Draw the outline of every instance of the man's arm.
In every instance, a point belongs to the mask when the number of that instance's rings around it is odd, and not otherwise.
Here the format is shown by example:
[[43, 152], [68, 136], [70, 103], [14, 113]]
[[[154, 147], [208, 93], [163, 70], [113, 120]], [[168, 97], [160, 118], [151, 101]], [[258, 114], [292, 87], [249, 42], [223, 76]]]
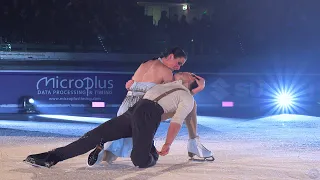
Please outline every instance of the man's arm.
[[181, 124], [176, 123], [172, 122], [171, 122], [168, 129], [167, 136], [165, 143], [165, 144], [170, 145], [172, 144], [177, 135], [181, 128]]
[[[192, 110], [185, 119], [185, 121], [184, 121], [186, 125], [188, 130], [190, 140], [191, 139], [193, 139], [197, 137], [197, 105], [195, 101], [194, 102], [194, 106]], [[163, 120], [161, 121], [165, 121], [173, 117], [175, 113], [176, 112], [169, 112], [171, 113], [166, 113], [162, 115], [161, 119]]]
[[176, 113], [174, 115], [171, 120], [167, 134], [167, 136], [165, 144], [171, 145], [180, 130], [184, 120], [186, 119], [188, 115], [192, 112], [194, 104], [194, 101], [188, 101], [189, 100], [179, 103]]
[[171, 120], [168, 130], [166, 139], [165, 143], [162, 148], [162, 150], [158, 153], [163, 156], [168, 154], [170, 147], [177, 135], [181, 128], [181, 126], [184, 120], [187, 116], [192, 110], [193, 109], [194, 101], [193, 97], [189, 94], [185, 96], [182, 96], [181, 101], [178, 105], [178, 107], [172, 119]]
[[175, 113], [176, 112], [169, 112], [171, 113], [166, 113], [161, 116], [161, 120], [164, 121], [168, 120], [168, 119], [173, 117]]

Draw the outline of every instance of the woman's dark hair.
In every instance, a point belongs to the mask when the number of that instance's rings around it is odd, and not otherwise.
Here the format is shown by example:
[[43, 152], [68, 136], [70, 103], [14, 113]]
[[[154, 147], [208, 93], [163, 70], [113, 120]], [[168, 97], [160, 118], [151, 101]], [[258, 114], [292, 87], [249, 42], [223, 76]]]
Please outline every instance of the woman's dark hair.
[[161, 54], [160, 58], [167, 57], [171, 54], [175, 55], [174, 56], [174, 58], [183, 58], [187, 59], [187, 55], [185, 51], [181, 48], [177, 47], [175, 47], [171, 49], [165, 49], [165, 51]]
[[196, 81], [193, 81], [190, 85], [189, 91], [190, 90], [191, 91], [199, 86]]
[[[169, 49], [171, 50], [165, 49], [165, 51], [161, 53], [160, 57], [155, 57], [151, 59], [153, 60], [157, 60], [158, 58], [162, 58], [167, 57], [171, 54], [175, 55], [174, 56], [174, 58], [185, 58], [187, 61], [187, 55], [185, 51], [184, 53], [184, 50], [178, 47], [174, 47], [176, 48]], [[147, 62], [148, 61], [144, 61], [143, 63]]]

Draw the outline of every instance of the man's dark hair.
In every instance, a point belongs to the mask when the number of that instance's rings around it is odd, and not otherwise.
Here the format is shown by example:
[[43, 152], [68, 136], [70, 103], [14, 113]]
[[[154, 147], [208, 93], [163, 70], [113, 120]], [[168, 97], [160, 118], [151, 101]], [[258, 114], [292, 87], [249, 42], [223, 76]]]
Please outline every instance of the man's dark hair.
[[197, 82], [195, 81], [193, 81], [190, 85], [189, 91], [190, 90], [191, 91], [199, 86]]
[[165, 49], [165, 50], [161, 55], [160, 57], [163, 58], [163, 57], [167, 57], [171, 54], [175, 55], [174, 56], [174, 58], [183, 58], [187, 59], [187, 54], [183, 49], [178, 47], [175, 47], [171, 49]]

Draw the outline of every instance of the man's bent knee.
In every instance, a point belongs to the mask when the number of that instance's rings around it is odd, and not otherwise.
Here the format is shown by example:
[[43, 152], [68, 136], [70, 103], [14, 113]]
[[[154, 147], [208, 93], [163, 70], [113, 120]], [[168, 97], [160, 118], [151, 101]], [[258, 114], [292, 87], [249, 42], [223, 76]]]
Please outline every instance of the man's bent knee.
[[147, 155], [142, 156], [138, 156], [138, 155], [131, 154], [131, 160], [134, 165], [140, 168], [146, 168], [154, 166], [156, 163], [156, 161], [152, 155], [150, 154], [146, 156]]

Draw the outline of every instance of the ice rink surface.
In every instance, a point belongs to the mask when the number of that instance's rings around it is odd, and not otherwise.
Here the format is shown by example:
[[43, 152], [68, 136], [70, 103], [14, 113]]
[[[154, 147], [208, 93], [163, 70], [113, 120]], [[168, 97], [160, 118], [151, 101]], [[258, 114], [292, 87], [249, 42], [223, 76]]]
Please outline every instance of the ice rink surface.
[[[3, 180], [14, 179], [101, 179], [223, 179], [320, 179], [320, 118], [316, 117], [297, 115], [280, 115], [251, 119], [239, 119], [198, 116], [198, 133], [203, 144], [209, 149], [213, 151], [216, 161], [212, 162], [197, 162], [189, 161], [187, 155], [187, 146], [188, 135], [187, 128], [183, 126], [168, 156], [161, 157], [155, 167], [143, 170], [134, 168], [129, 158], [120, 158], [112, 165], [104, 164], [100, 167], [90, 168], [86, 166], [87, 154], [59, 163], [51, 169], [35, 168], [21, 162], [27, 155], [46, 151], [69, 143], [107, 120], [107, 118], [97, 118], [73, 116], [57, 116], [41, 115], [34, 119], [0, 119], [0, 145], [1, 149], [0, 164], [0, 173]], [[161, 148], [169, 123], [162, 122], [156, 134], [156, 148]]]

